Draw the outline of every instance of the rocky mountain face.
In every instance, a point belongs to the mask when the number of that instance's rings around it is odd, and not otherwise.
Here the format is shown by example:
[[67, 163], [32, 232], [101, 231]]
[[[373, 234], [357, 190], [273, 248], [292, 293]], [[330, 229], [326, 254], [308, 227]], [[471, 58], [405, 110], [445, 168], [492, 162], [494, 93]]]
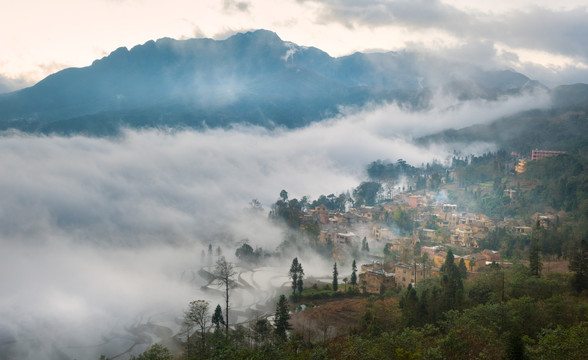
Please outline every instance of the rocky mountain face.
[[174, 40], [166, 38], [136, 46], [129, 50], [122, 47], [85, 68], [69, 68], [49, 76], [34, 86], [0, 96], [0, 129], [14, 128], [28, 132], [101, 135], [115, 134], [121, 125], [133, 128], [152, 127], [215, 127], [246, 123], [272, 128], [277, 126], [295, 128], [336, 115], [342, 107], [395, 101], [410, 109], [426, 109], [434, 91], [441, 90], [463, 100], [481, 98], [493, 100], [507, 94], [513, 94], [542, 85], [514, 71], [485, 71], [470, 65], [450, 62], [410, 52], [361, 53], [335, 58], [316, 48], [304, 47], [282, 40], [274, 32], [259, 30], [253, 32], [241, 33], [220, 41], [209, 39]]

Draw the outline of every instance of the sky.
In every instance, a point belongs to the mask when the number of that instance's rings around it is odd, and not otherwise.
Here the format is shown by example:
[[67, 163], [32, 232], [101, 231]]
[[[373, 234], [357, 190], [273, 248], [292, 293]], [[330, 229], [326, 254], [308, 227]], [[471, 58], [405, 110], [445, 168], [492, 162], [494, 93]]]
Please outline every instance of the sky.
[[[141, 324], [174, 322], [189, 301], [199, 298], [220, 302], [219, 296], [201, 291], [201, 280], [195, 274], [204, 263], [199, 251], [211, 242], [224, 247], [226, 255], [232, 257], [238, 242], [248, 238], [251, 245], [274, 251], [283, 237], [283, 229], [267, 221], [267, 212], [283, 188], [294, 198], [350, 191], [366, 178], [366, 165], [378, 159], [394, 161], [402, 159], [415, 166], [435, 160], [444, 163], [453, 152], [441, 144], [419, 149], [410, 139], [445, 129], [484, 123], [521, 111], [548, 105], [548, 96], [540, 91], [490, 102], [482, 100], [459, 102], [439, 95], [430, 110], [409, 113], [395, 104], [369, 105], [361, 109], [343, 109], [337, 117], [292, 130], [273, 130], [243, 126], [202, 131], [127, 131], [119, 138], [64, 137], [6, 133], [0, 135], [0, 286], [0, 360], [8, 347], [20, 359], [57, 359], [51, 351], [64, 351], [72, 358], [99, 358], [78, 353], [108, 339], [133, 339], [135, 335], [126, 333]], [[129, 47], [163, 37], [182, 38], [203, 37], [223, 39], [236, 32], [262, 28], [274, 31], [283, 39], [324, 50], [334, 57], [354, 52], [410, 49], [430, 52], [453, 59], [465, 59], [488, 68], [510, 67], [549, 85], [588, 81], [588, 11], [580, 1], [510, 1], [476, 2], [421, 0], [393, 1], [318, 0], [254, 1], [115, 0], [53, 1], [21, 0], [0, 5], [0, 92], [27, 86], [62, 68], [87, 66], [121, 46]], [[494, 144], [474, 144], [461, 150], [466, 154], [494, 150]], [[251, 214], [248, 203], [254, 198], [263, 202], [265, 213]], [[320, 264], [305, 254], [297, 254], [304, 264]], [[279, 274], [287, 273], [287, 263], [274, 270]], [[307, 274], [321, 274], [319, 269], [308, 268]], [[170, 311], [158, 322], [158, 312]], [[123, 349], [127, 342], [111, 345]]]
[[385, 51], [407, 49], [433, 52], [449, 58], [470, 61], [489, 68], [512, 68], [549, 86], [588, 81], [588, 5], [586, 0], [516, 0], [476, 1], [454, 0], [367, 0], [359, 2], [352, 0], [215, 0], [200, 1], [186, 0], [88, 0], [84, 1], [62, 0], [29, 0], [13, 1], [3, 0], [0, 18], [0, 90], [12, 90], [35, 83], [50, 74], [67, 67], [84, 67], [122, 46], [130, 47], [163, 37], [181, 39], [199, 37], [223, 39], [237, 32], [261, 28], [274, 31], [283, 39], [302, 45], [318, 47], [333, 56], [342, 56], [358, 51]]

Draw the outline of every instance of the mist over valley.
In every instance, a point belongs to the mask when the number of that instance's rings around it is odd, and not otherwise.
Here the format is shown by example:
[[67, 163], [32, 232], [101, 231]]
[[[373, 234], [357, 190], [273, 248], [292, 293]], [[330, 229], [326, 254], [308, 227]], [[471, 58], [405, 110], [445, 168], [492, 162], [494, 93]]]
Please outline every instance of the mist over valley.
[[[0, 197], [0, 285], [0, 359], [98, 359], [100, 355], [125, 360], [162, 341], [174, 351], [182, 351], [173, 338], [181, 332], [183, 312], [189, 302], [198, 298], [223, 305], [222, 291], [211, 285], [201, 271], [210, 271], [220, 254], [236, 264], [240, 275], [231, 299], [234, 317], [244, 322], [256, 311], [269, 313], [281, 286], [289, 287], [288, 271], [292, 258], [298, 257], [305, 266], [307, 277], [329, 278], [333, 263], [312, 250], [302, 234], [299, 246], [275, 255], [292, 231], [267, 216], [284, 188], [292, 198], [315, 200], [321, 195], [350, 193], [369, 178], [365, 167], [375, 160], [403, 161], [416, 168], [437, 164], [450, 167], [454, 157], [466, 158], [500, 150], [528, 152], [537, 147], [556, 148], [581, 156], [587, 152], [586, 131], [588, 99], [585, 83], [550, 88], [511, 69], [491, 69], [411, 51], [358, 53], [335, 58], [316, 48], [296, 45], [267, 30], [259, 30], [234, 35], [224, 40], [164, 38], [131, 48], [119, 48], [90, 66], [61, 70], [32, 86], [0, 95]], [[273, 254], [266, 264], [246, 266], [235, 257], [235, 250], [245, 242]], [[260, 212], [251, 208], [253, 198], [264, 208]], [[542, 133], [527, 130], [539, 127], [546, 130]]]

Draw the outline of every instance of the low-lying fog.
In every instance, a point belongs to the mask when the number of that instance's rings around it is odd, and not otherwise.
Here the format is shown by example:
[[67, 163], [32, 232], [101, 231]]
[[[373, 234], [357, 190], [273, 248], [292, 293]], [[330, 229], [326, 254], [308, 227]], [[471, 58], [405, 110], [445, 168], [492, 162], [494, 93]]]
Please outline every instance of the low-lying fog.
[[[145, 324], [155, 324], [177, 331], [179, 327], [173, 319], [181, 316], [190, 299], [209, 299], [213, 307], [223, 302], [216, 292], [202, 292], [204, 281], [196, 273], [201, 266], [215, 261], [200, 253], [211, 243], [232, 260], [237, 246], [220, 240], [248, 238], [251, 245], [273, 250], [282, 241], [282, 229], [267, 222], [267, 212], [283, 188], [288, 191], [291, 198], [343, 192], [356, 187], [365, 177], [365, 165], [377, 159], [403, 159], [416, 166], [436, 159], [443, 162], [450, 153], [441, 146], [422, 149], [410, 144], [411, 138], [451, 127], [458, 128], [536, 106], [545, 98], [521, 97], [494, 103], [469, 103], [462, 106], [443, 106], [425, 113], [407, 113], [393, 105], [363, 110], [297, 130], [270, 131], [258, 128], [242, 127], [226, 130], [164, 132], [160, 131], [127, 131], [120, 139], [45, 137], [6, 133], [0, 140], [0, 285], [0, 359], [98, 359], [100, 355], [114, 356], [139, 343], [132, 349], [136, 353], [145, 349], [148, 343], [162, 338], [156, 330], [145, 331]], [[288, 260], [280, 266], [242, 275], [254, 280], [262, 293], [271, 294], [271, 289], [287, 280]], [[300, 258], [307, 275], [323, 276], [329, 273], [331, 264], [309, 261], [311, 254], [290, 254]], [[232, 300], [234, 307], [249, 307], [266, 298], [236, 291]], [[260, 215], [246, 210], [254, 197], [262, 202], [266, 211]], [[491, 149], [491, 144], [482, 145], [479, 150]]]

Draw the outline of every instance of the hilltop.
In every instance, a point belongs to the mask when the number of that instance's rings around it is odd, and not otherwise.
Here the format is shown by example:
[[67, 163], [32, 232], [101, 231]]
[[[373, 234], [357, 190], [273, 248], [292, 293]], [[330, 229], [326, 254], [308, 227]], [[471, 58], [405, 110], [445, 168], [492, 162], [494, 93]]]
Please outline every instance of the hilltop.
[[396, 102], [408, 110], [421, 110], [429, 108], [432, 94], [439, 90], [463, 101], [480, 98], [492, 101], [504, 96], [545, 87], [522, 74], [509, 70], [484, 70], [468, 64], [448, 61], [415, 52], [359, 53], [336, 58], [317, 48], [300, 46], [281, 39], [272, 31], [259, 30], [233, 35], [225, 40], [200, 39], [178, 40], [167, 38], [147, 42], [129, 49], [123, 47], [83, 68], [69, 68], [48, 76], [34, 86], [0, 96], [0, 129], [14, 129], [35, 133], [106, 135], [116, 133], [120, 126], [135, 128], [155, 127], [170, 128], [192, 128], [227, 127], [240, 122], [271, 128], [277, 127], [296, 128], [337, 115], [343, 107], [360, 107], [368, 103]]

